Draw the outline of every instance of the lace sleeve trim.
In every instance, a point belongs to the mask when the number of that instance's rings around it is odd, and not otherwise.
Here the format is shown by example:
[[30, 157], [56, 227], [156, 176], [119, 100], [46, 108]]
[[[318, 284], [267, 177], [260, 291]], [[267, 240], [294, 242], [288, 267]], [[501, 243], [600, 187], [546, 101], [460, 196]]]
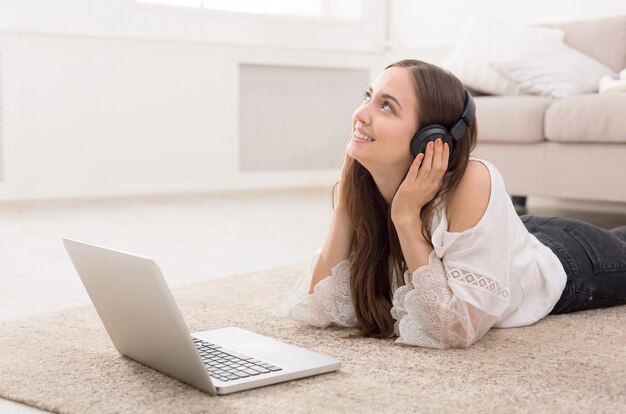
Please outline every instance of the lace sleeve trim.
[[[419, 268], [412, 274], [407, 270], [404, 275], [405, 285], [395, 290], [392, 302], [393, 306], [391, 310], [392, 317], [397, 320], [393, 328], [398, 338], [397, 343], [430, 347], [435, 348], [463, 348], [468, 346], [480, 337], [491, 325], [485, 325], [480, 322], [488, 320], [491, 324], [496, 321], [475, 309], [476, 318], [480, 319], [474, 326], [469, 316], [467, 304], [457, 299], [447, 282], [446, 269], [434, 251], [429, 255], [428, 264]], [[480, 329], [475, 329], [476, 324]]]
[[500, 282], [489, 277], [478, 274], [477, 273], [456, 268], [446, 269], [447, 275], [457, 282], [464, 284], [478, 287], [488, 291], [497, 296], [504, 298], [508, 298], [510, 294], [509, 289], [505, 288]]
[[313, 271], [319, 258], [319, 254], [314, 260], [308, 271], [299, 280], [296, 290], [284, 300], [282, 304], [274, 311], [274, 315], [281, 316], [300, 321], [319, 327], [325, 327], [333, 323], [346, 327], [354, 327], [358, 324], [352, 300], [350, 285], [350, 260], [344, 260], [333, 267], [330, 275], [317, 283], [312, 294], [308, 294]]

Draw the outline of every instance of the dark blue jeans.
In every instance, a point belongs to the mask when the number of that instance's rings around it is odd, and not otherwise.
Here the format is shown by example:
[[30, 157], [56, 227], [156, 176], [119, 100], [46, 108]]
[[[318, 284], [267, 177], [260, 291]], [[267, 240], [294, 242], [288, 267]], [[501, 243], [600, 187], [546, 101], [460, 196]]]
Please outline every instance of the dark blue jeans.
[[530, 233], [554, 252], [563, 265], [567, 276], [567, 281], [563, 294], [551, 312], [557, 314], [626, 304], [626, 225], [607, 230], [579, 220], [551, 216], [523, 215], [520, 218]]

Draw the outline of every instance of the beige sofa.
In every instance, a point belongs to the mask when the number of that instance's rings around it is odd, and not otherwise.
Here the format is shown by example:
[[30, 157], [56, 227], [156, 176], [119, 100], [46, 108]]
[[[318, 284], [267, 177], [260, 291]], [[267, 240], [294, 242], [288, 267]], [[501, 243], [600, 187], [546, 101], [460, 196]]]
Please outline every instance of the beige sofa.
[[[626, 92], [600, 93], [580, 95], [562, 99], [555, 99], [543, 96], [476, 96], [476, 102], [479, 127], [478, 144], [473, 155], [487, 159], [494, 163], [504, 176], [508, 192], [519, 201], [521, 196], [536, 195], [565, 198], [626, 202]], [[565, 42], [570, 46], [598, 60], [617, 72], [626, 67], [626, 16], [551, 25], [565, 31]]]

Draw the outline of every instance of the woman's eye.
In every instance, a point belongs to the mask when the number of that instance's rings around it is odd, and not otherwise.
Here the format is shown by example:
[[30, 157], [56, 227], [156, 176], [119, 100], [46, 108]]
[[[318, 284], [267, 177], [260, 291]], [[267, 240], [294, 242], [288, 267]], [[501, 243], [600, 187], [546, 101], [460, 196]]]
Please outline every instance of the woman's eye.
[[[388, 101], [385, 101], [382, 106], [385, 110], [389, 112], [393, 112], [393, 108], [389, 103]], [[369, 91], [365, 91], [363, 95], [363, 101], [366, 102], [370, 100], [371, 100], [371, 94]]]

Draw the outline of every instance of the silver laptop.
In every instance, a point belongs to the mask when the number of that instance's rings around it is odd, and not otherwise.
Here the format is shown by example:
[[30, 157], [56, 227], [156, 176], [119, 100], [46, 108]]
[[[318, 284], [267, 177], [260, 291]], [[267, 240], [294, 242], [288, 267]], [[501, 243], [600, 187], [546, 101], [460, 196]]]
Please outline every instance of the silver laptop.
[[65, 247], [116, 349], [123, 355], [211, 394], [225, 394], [338, 370], [341, 363], [337, 359], [278, 341], [240, 328], [229, 327], [190, 334], [171, 293], [156, 263], [149, 259], [69, 239], [63, 239]]

